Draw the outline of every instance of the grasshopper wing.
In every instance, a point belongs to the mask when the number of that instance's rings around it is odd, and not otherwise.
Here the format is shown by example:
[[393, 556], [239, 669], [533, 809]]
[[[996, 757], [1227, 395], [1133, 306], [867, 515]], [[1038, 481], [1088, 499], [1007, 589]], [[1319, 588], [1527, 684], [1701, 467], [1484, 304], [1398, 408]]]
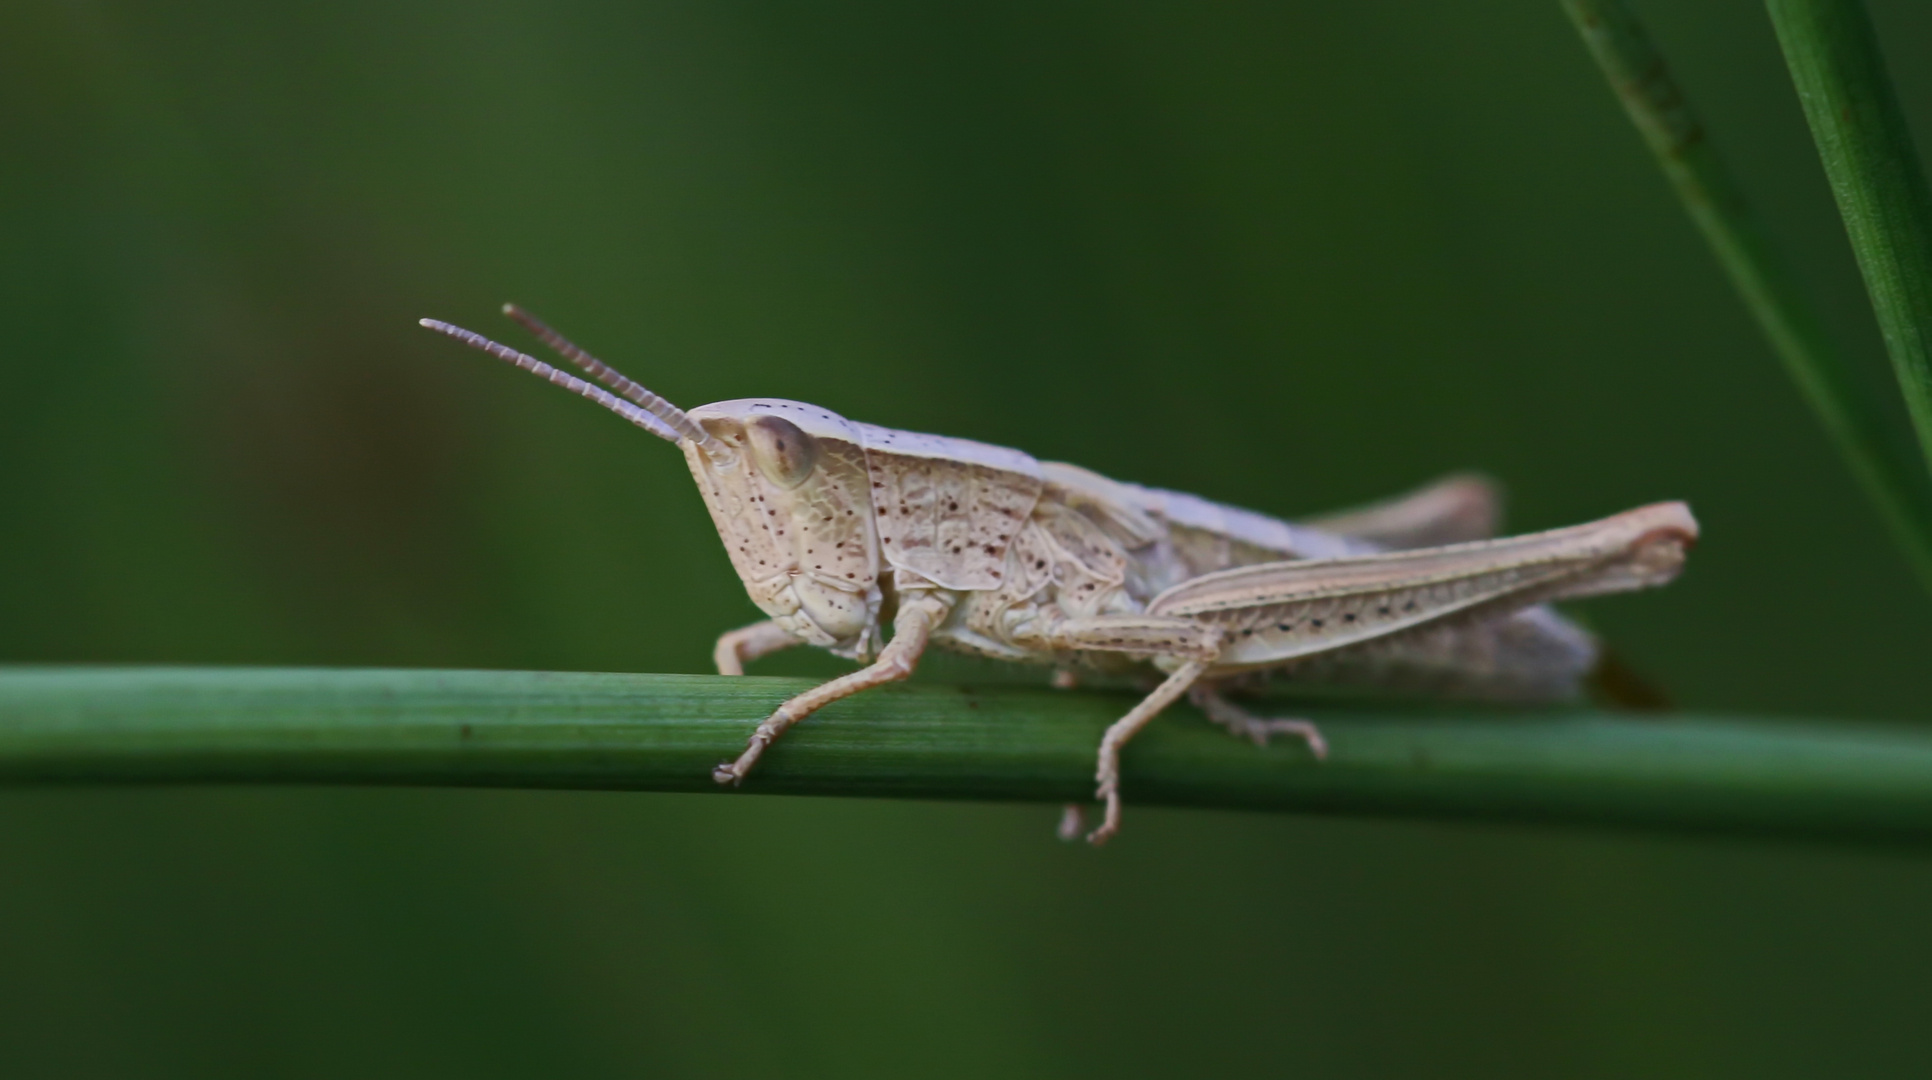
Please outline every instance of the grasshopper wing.
[[1223, 625], [1226, 635], [1217, 667], [1259, 667], [1326, 652], [1445, 620], [1495, 617], [1542, 602], [1662, 585], [1674, 577], [1697, 534], [1697, 524], [1683, 503], [1665, 503], [1639, 508], [1592, 523], [1517, 537], [1365, 556], [1272, 563], [1206, 574], [1170, 588], [1149, 602], [1147, 615], [1189, 617]]
[[1502, 499], [1499, 487], [1490, 479], [1470, 472], [1448, 475], [1418, 490], [1378, 503], [1300, 520], [1301, 524], [1335, 534], [1356, 538], [1390, 549], [1405, 550], [1493, 538], [1501, 521]]

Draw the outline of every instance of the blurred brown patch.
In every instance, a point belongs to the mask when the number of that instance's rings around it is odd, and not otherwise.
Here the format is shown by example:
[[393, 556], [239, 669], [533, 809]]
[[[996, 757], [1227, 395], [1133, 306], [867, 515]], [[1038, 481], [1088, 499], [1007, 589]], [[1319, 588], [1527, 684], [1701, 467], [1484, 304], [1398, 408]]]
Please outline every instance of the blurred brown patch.
[[1628, 711], [1661, 712], [1674, 708], [1674, 703], [1668, 695], [1626, 663], [1614, 650], [1605, 648], [1597, 665], [1588, 678], [1587, 685], [1590, 696], [1597, 701]]
[[[394, 243], [359, 242], [352, 224], [284, 231], [236, 263], [169, 275], [163, 334], [180, 352], [177, 412], [211, 482], [211, 493], [227, 508], [257, 561], [261, 580], [274, 582], [292, 616], [316, 634], [323, 659], [353, 662], [370, 647], [431, 660], [461, 642], [481, 569], [470, 565], [475, 512], [461, 465], [474, 441], [437, 368], [410, 355], [429, 346], [414, 333], [412, 314], [420, 291], [374, 254], [394, 255]], [[298, 279], [282, 279], [280, 268], [300, 266]]]

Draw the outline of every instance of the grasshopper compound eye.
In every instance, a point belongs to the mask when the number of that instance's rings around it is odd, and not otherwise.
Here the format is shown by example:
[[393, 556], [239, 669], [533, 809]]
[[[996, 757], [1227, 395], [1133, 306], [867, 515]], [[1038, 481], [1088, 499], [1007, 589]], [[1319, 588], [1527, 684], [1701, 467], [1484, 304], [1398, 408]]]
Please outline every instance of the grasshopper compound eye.
[[766, 415], [755, 418], [746, 425], [753, 459], [761, 473], [774, 483], [786, 489], [796, 488], [810, 476], [819, 456], [818, 441], [790, 421], [777, 416]]

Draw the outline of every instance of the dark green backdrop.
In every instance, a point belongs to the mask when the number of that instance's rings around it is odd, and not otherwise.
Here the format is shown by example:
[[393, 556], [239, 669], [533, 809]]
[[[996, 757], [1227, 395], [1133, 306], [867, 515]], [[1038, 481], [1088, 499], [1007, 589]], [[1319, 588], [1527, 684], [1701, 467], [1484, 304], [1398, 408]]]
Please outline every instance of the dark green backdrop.
[[[1714, 267], [1554, 2], [1285, 4], [451, 3], [23, 3], [0, 36], [0, 659], [704, 671], [714, 634], [753, 617], [673, 451], [582, 403], [414, 328], [428, 314], [503, 332], [495, 305], [518, 299], [680, 404], [762, 393], [807, 399], [867, 421], [974, 437], [1287, 515], [1370, 498], [1462, 466], [1508, 481], [1515, 526], [1550, 527], [1668, 496], [1690, 499], [1707, 530], [1686, 577], [1669, 591], [1592, 603], [1588, 618], [1687, 706], [1735, 711], [1922, 718], [1932, 613]], [[8, 1075], [433, 1076], [1905, 1075], [1932, 1060], [1932, 857], [1922, 853], [1148, 810], [1104, 853], [1054, 843], [1051, 809], [681, 796], [250, 789], [0, 791], [0, 1066]], [[1886, 377], [1856, 275], [1763, 12], [1745, 0], [1711, 0], [1647, 12], [1714, 131], [1875, 380]], [[1873, 5], [1914, 122], [1932, 129], [1932, 9], [1893, 0]], [[830, 658], [796, 656], [766, 672], [837, 671]]]

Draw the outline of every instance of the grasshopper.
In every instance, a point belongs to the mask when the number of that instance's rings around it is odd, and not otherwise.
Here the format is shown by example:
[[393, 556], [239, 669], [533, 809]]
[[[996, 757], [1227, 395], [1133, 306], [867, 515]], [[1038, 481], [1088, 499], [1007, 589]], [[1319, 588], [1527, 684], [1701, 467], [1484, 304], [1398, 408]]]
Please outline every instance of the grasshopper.
[[[427, 318], [421, 324], [592, 400], [681, 449], [733, 566], [766, 619], [721, 635], [713, 657], [720, 675], [739, 675], [750, 660], [805, 643], [865, 665], [786, 701], [754, 729], [742, 754], [714, 768], [717, 783], [739, 786], [768, 747], [788, 729], [836, 700], [910, 676], [928, 646], [1056, 668], [1056, 683], [1075, 670], [1146, 674], [1152, 690], [1104, 733], [1097, 750], [1096, 793], [1105, 815], [1087, 839], [1102, 844], [1121, 827], [1121, 748], [1171, 703], [1188, 696], [1211, 720], [1261, 745], [1276, 733], [1300, 737], [1316, 760], [1328, 756], [1322, 733], [1306, 720], [1257, 718], [1225, 695], [1261, 674], [1283, 673], [1298, 681], [1389, 686], [1488, 700], [1549, 701], [1575, 697], [1600, 657], [1595, 639], [1553, 611], [1550, 602], [1662, 585], [1677, 575], [1699, 528], [1684, 503], [1660, 502], [1573, 527], [1497, 539], [1498, 493], [1481, 477], [1451, 476], [1405, 497], [1296, 524], [1181, 493], [1145, 488], [1004, 447], [853, 422], [815, 405], [780, 399], [735, 399], [683, 411], [588, 354], [526, 312], [507, 304], [505, 312], [601, 386], [460, 327]], [[1070, 807], [1060, 831], [1070, 838], [1081, 829], [1078, 807]]]

